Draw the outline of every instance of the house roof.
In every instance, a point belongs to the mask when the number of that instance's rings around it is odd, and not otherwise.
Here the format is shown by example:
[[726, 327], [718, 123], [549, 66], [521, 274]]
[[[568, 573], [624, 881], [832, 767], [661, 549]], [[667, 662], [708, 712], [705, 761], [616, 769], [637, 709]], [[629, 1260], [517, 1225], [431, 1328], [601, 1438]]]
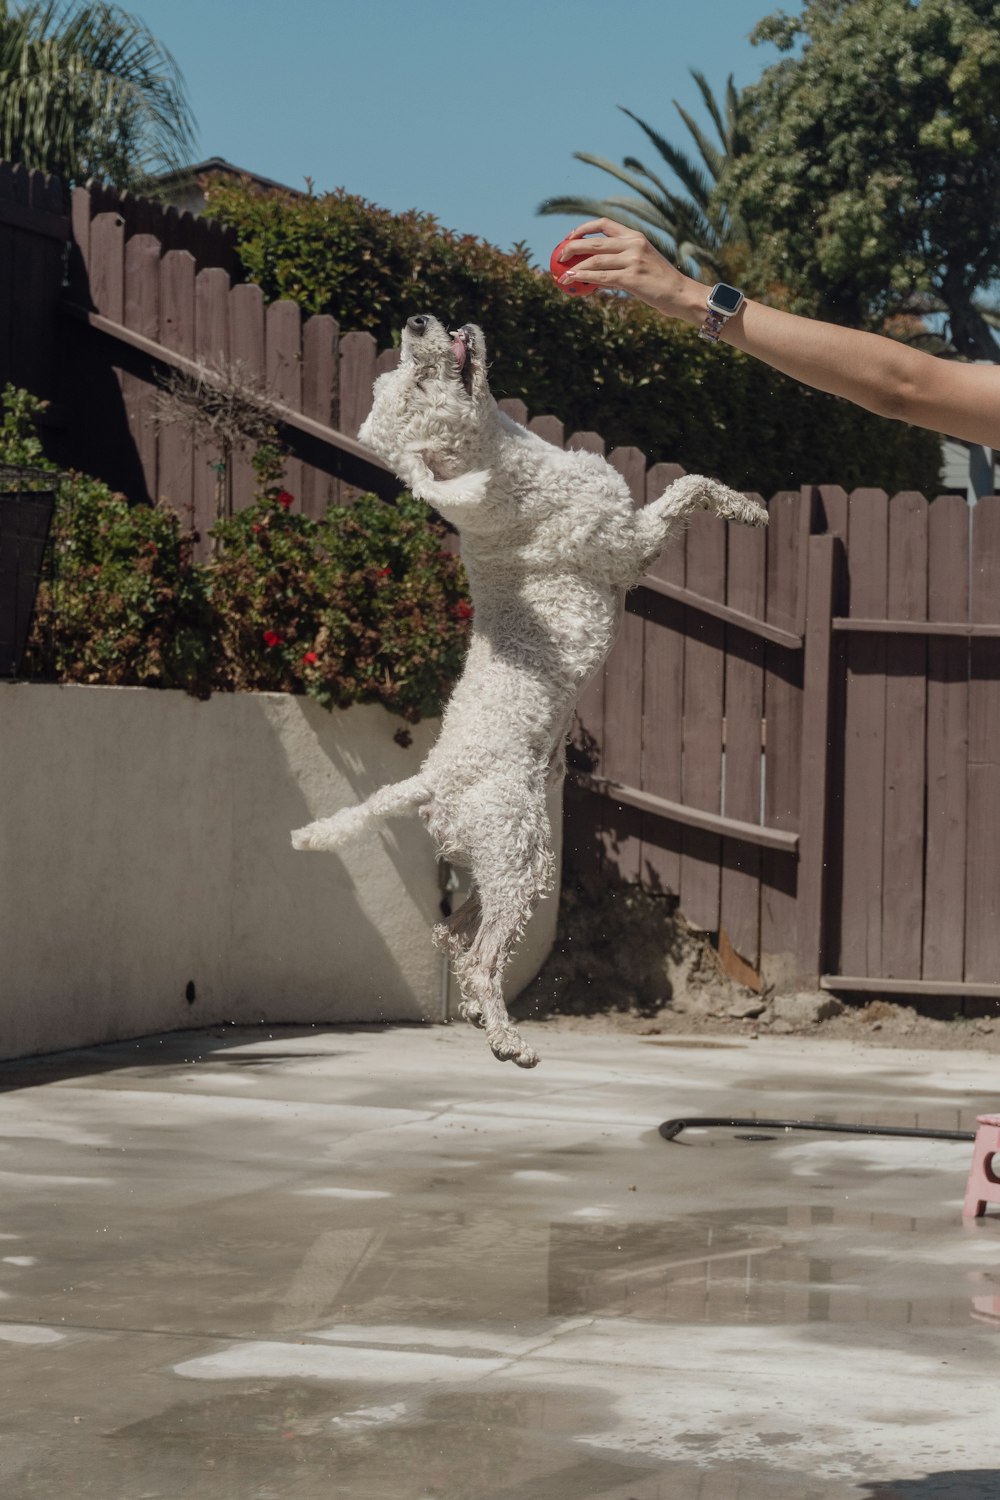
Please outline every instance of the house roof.
[[297, 196], [304, 196], [300, 190], [276, 181], [248, 169], [242, 168], [218, 156], [206, 160], [166, 172], [158, 175], [154, 180], [165, 187], [180, 186], [195, 182], [199, 177], [213, 172], [248, 179], [260, 187], [274, 189]]

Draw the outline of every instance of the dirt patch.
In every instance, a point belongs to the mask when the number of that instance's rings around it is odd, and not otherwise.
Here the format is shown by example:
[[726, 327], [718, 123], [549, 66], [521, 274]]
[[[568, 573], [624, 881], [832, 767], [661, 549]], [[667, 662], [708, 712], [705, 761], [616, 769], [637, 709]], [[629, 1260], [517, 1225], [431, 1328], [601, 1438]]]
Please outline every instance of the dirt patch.
[[833, 996], [821, 991], [795, 994], [758, 993], [729, 979], [708, 936], [686, 924], [674, 898], [590, 872], [581, 874], [568, 871], [564, 880], [557, 933], [552, 954], [535, 981], [524, 990], [510, 1009], [517, 1018], [544, 1021], [555, 1030], [689, 1036], [752, 1038], [765, 1035], [810, 1035], [891, 1047], [940, 1048], [1000, 1052], [1000, 1003], [989, 1007], [994, 1013], [977, 1016], [956, 1014], [959, 1002], [942, 997], [902, 1003], [879, 996]]

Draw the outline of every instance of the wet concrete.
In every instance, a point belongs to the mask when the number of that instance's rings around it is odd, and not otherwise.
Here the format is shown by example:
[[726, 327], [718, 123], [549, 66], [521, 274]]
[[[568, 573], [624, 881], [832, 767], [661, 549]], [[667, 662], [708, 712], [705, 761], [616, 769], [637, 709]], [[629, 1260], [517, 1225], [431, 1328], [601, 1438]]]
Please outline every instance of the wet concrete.
[[725, 1113], [971, 1129], [976, 1113], [997, 1109], [996, 1059], [961, 1053], [918, 1054], [796, 1039], [671, 1047], [632, 1037], [536, 1033], [544, 1063], [529, 1075], [496, 1064], [478, 1034], [461, 1028], [193, 1032], [0, 1066], [0, 1492], [6, 1500], [328, 1500], [999, 1500], [998, 1372], [1000, 1364], [1000, 1213], [963, 1228], [959, 1211], [972, 1148], [951, 1142], [789, 1133], [749, 1142], [738, 1129], [690, 1130], [668, 1145], [655, 1129], [664, 1118]]

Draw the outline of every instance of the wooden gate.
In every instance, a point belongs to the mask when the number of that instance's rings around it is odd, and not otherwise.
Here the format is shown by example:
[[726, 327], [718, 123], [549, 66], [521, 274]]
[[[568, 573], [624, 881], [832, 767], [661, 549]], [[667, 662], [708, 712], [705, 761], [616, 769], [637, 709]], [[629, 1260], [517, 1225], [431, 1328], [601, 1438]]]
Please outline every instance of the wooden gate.
[[[576, 781], [593, 794], [589, 816], [604, 857], [622, 878], [674, 893], [691, 924], [713, 933], [730, 968], [751, 983], [818, 982], [834, 990], [962, 997], [969, 1011], [995, 1010], [1000, 985], [1000, 497], [969, 507], [961, 496], [925, 497], [823, 486], [773, 497], [766, 534], [699, 517], [632, 597], [624, 630], [604, 673], [580, 705]], [[653, 499], [672, 474], [664, 466], [650, 472], [636, 500]]]
[[826, 984], [833, 989], [962, 996], [971, 1001], [996, 1001], [1000, 987], [1000, 497], [988, 497], [970, 508], [961, 496], [941, 496], [929, 504], [920, 494], [885, 495], [871, 490], [840, 501], [839, 524], [846, 536], [846, 608], [831, 620], [840, 688], [841, 752], [834, 785], [837, 839], [831, 845]]

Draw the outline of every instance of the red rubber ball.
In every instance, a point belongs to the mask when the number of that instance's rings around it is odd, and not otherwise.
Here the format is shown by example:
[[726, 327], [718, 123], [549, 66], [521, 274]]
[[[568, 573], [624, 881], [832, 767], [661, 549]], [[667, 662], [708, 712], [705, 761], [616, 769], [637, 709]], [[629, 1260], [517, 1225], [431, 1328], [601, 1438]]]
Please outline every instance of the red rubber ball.
[[588, 295], [598, 290], [597, 284], [586, 282], [577, 282], [566, 284], [560, 284], [560, 277], [567, 273], [572, 267], [587, 257], [576, 255], [563, 262], [559, 262], [559, 256], [570, 237], [568, 236], [555, 247], [550, 258], [550, 272], [562, 291], [573, 296]]

